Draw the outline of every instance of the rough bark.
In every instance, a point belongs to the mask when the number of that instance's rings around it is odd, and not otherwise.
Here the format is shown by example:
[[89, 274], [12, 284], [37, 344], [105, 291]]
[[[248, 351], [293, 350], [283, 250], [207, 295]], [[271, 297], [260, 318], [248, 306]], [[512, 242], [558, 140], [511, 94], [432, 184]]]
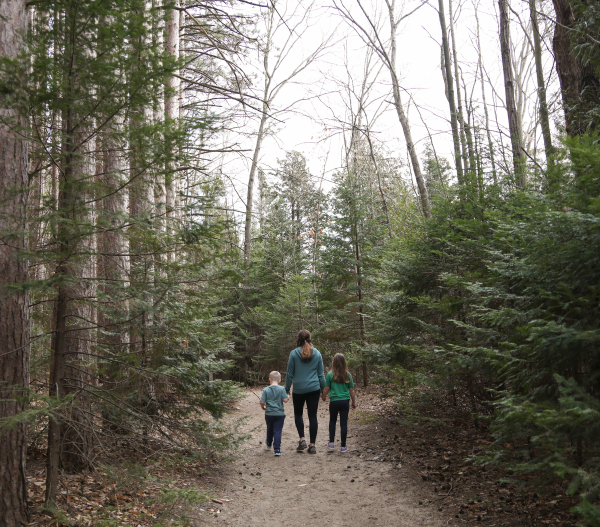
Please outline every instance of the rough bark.
[[263, 139], [266, 131], [266, 125], [268, 118], [269, 107], [272, 100], [270, 96], [273, 73], [270, 69], [269, 65], [274, 18], [274, 10], [270, 10], [266, 39], [266, 45], [263, 53], [263, 64], [264, 84], [262, 98], [262, 104], [260, 122], [251, 164], [248, 183], [245, 220], [244, 239], [244, 260], [246, 267], [250, 261], [253, 205], [254, 184], [258, 167], [258, 163]]
[[464, 176], [463, 169], [458, 121], [454, 92], [454, 86], [451, 68], [449, 47], [445, 17], [443, 0], [439, 0], [439, 7], [438, 11], [442, 35], [443, 66], [445, 67], [445, 74], [444, 78], [446, 83], [447, 98], [449, 103], [451, 118], [451, 125], [454, 148], [454, 154], [458, 180], [460, 184], [464, 183]]
[[565, 114], [565, 128], [567, 133], [571, 135], [582, 135], [586, 130], [587, 124], [583, 118], [584, 114], [579, 107], [585, 101], [597, 101], [600, 97], [600, 80], [592, 64], [583, 65], [572, 49], [572, 29], [576, 22], [576, 17], [570, 0], [553, 0], [556, 19], [553, 41], [553, 49], [556, 62], [556, 69], [559, 77]]
[[[57, 209], [60, 220], [57, 229], [58, 263], [55, 273], [57, 288], [53, 317], [53, 335], [51, 345], [50, 396], [63, 400], [69, 393], [74, 396], [70, 404], [54, 412], [49, 421], [46, 484], [46, 502], [51, 507], [55, 501], [58, 488], [58, 471], [60, 467], [75, 472], [92, 468], [93, 435], [91, 431], [91, 405], [87, 390], [90, 383], [89, 367], [94, 313], [91, 303], [94, 292], [95, 265], [91, 254], [94, 248], [93, 221], [92, 211], [86, 201], [90, 196], [89, 183], [95, 174], [95, 143], [87, 116], [78, 115], [71, 104], [63, 116], [61, 165]], [[65, 63], [69, 65], [77, 44], [77, 17], [70, 13], [65, 13]], [[75, 101], [83, 89], [75, 68], [68, 67], [63, 96], [66, 101]]]
[[[0, 423], [16, 416], [24, 410], [24, 404], [20, 398], [27, 393], [29, 382], [29, 343], [28, 294], [22, 290], [9, 288], [27, 280], [27, 262], [20, 257], [19, 252], [26, 249], [28, 183], [27, 162], [27, 144], [11, 131], [11, 126], [1, 124], [0, 129], [0, 379]], [[26, 424], [19, 424], [0, 432], [0, 527], [20, 527], [28, 522], [26, 479], [25, 475], [26, 453]], [[22, 38], [27, 28], [27, 15], [25, 2], [21, 0], [3, 0], [0, 4], [0, 56], [15, 59], [23, 48]], [[0, 117], [18, 127], [26, 126], [26, 119], [12, 108], [0, 108]]]
[[500, 36], [501, 52], [506, 100], [506, 109], [508, 117], [509, 127], [509, 131], [511, 138], [512, 153], [515, 178], [515, 184], [520, 187], [525, 185], [525, 158], [522, 146], [522, 139], [519, 124], [519, 117], [515, 97], [515, 83], [511, 50], [510, 24], [508, 0], [499, 0], [500, 22]]
[[[126, 238], [120, 225], [126, 213], [127, 205], [125, 190], [117, 190], [123, 186], [126, 163], [123, 157], [123, 149], [114, 138], [122, 129], [122, 119], [117, 115], [101, 135], [101, 172], [98, 183], [99, 191], [103, 197], [99, 201], [97, 221], [98, 235], [98, 257], [97, 276], [99, 283], [99, 301], [98, 322], [100, 330], [98, 341], [105, 359], [105, 366], [99, 371], [104, 387], [110, 387], [111, 391], [124, 394], [125, 388], [119, 382], [119, 367], [113, 358], [125, 352], [129, 340], [127, 334], [120, 325], [120, 321], [126, 318], [128, 303], [122, 296], [129, 273], [129, 262]], [[119, 424], [112, 422], [104, 422], [105, 428], [120, 432]]]

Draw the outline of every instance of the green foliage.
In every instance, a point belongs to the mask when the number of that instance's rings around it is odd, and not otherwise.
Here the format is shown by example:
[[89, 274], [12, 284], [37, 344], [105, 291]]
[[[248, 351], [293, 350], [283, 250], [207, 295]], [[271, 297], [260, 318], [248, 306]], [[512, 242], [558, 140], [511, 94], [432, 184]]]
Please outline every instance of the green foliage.
[[533, 474], [538, 485], [562, 478], [569, 481], [569, 492], [581, 496], [579, 510], [587, 525], [595, 525], [599, 514], [600, 400], [598, 389], [600, 378], [600, 314], [598, 305], [600, 277], [600, 219], [597, 209], [600, 174], [596, 161], [600, 152], [595, 137], [567, 141], [573, 162], [558, 165], [551, 193], [521, 192], [485, 196], [483, 215], [463, 200], [438, 201], [432, 221], [393, 248], [385, 265], [389, 289], [380, 319], [382, 343], [390, 350], [388, 357], [413, 371], [423, 370], [471, 399], [472, 411], [489, 415], [495, 442], [486, 454], [486, 461], [511, 467], [516, 477]]

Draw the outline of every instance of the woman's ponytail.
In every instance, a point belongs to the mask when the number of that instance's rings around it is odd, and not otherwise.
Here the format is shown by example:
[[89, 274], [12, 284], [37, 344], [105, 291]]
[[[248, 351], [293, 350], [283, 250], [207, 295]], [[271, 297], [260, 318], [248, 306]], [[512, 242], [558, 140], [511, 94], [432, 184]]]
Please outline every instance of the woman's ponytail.
[[301, 330], [298, 334], [298, 338], [297, 343], [298, 347], [301, 347], [301, 356], [303, 361], [307, 362], [311, 360], [313, 356], [313, 345], [312, 345], [310, 332], [306, 330]]

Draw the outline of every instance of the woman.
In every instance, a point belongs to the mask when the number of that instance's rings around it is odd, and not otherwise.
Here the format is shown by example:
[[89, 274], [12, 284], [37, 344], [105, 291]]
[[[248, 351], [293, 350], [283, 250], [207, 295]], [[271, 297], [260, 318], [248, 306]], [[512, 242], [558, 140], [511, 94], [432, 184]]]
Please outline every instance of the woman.
[[317, 414], [320, 395], [325, 385], [323, 362], [320, 352], [312, 345], [310, 332], [302, 329], [298, 334], [297, 345], [298, 347], [291, 352], [289, 358], [286, 378], [285, 391], [289, 394], [290, 388], [293, 382], [294, 389], [292, 395], [293, 401], [295, 422], [299, 435], [298, 451], [304, 451], [307, 447], [304, 435], [303, 409], [306, 402], [309, 421], [309, 428], [310, 444], [308, 448], [308, 454], [316, 454], [315, 444], [318, 428]]

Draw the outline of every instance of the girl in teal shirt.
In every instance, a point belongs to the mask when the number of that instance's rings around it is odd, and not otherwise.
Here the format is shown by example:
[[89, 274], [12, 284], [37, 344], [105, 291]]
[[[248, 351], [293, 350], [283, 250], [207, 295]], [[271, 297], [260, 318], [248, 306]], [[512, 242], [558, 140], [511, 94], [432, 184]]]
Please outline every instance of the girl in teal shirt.
[[343, 354], [338, 353], [334, 356], [331, 370], [327, 375], [325, 381], [325, 387], [322, 396], [324, 403], [328, 394], [330, 395], [330, 401], [329, 410], [330, 414], [329, 429], [330, 442], [328, 444], [328, 450], [334, 451], [334, 441], [338, 413], [340, 417], [341, 441], [341, 453], [347, 453], [348, 449], [346, 445], [347, 433], [347, 424], [350, 405], [349, 401], [352, 399], [352, 409], [356, 409], [356, 397], [352, 377], [348, 370], [345, 359]]

